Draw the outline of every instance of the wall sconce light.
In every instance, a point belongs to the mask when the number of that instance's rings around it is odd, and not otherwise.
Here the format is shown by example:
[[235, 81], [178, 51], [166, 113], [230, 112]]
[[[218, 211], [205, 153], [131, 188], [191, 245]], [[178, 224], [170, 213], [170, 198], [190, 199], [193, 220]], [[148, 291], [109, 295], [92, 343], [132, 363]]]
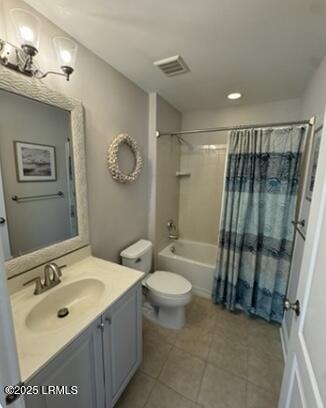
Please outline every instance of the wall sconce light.
[[68, 38], [64, 37], [53, 37], [53, 41], [56, 52], [59, 65], [65, 75], [66, 73], [68, 80], [74, 69], [73, 68], [75, 65], [77, 53], [77, 46], [75, 42]]
[[0, 39], [0, 63], [8, 68], [12, 69], [29, 76], [41, 79], [50, 74], [65, 76], [68, 82], [74, 70], [77, 52], [77, 46], [75, 42], [70, 39], [63, 37], [55, 37], [53, 41], [59, 64], [62, 72], [50, 71], [43, 73], [35, 63], [34, 58], [38, 53], [40, 38], [40, 20], [33, 14], [26, 10], [16, 8], [9, 11], [16, 31], [16, 35], [19, 47]]

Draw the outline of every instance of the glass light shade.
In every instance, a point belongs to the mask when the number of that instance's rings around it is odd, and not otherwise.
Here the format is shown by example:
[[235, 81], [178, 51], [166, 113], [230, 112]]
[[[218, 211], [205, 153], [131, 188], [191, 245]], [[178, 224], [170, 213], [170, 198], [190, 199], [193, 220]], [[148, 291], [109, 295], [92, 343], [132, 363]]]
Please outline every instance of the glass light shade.
[[34, 15], [28, 11], [19, 8], [15, 8], [10, 10], [10, 14], [16, 31], [16, 35], [18, 42], [20, 46], [25, 45], [33, 47], [38, 51], [40, 39], [40, 20]]
[[78, 48], [76, 43], [70, 39], [65, 37], [55, 37], [54, 36], [53, 41], [57, 56], [60, 67], [69, 67], [74, 68], [75, 66], [77, 51]]

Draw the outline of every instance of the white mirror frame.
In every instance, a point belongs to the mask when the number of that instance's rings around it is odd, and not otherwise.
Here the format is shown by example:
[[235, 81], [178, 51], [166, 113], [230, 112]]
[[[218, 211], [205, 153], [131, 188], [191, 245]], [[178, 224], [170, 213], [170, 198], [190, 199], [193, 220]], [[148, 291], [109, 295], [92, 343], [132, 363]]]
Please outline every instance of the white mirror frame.
[[18, 73], [16, 73], [0, 65], [0, 89], [13, 93], [69, 111], [71, 115], [71, 132], [73, 155], [75, 178], [76, 199], [78, 230], [77, 236], [10, 260], [5, 263], [8, 279], [27, 271], [89, 244], [87, 192], [85, 156], [84, 129], [83, 110], [82, 104], [73, 98], [67, 97], [45, 86], [40, 80], [27, 77]]

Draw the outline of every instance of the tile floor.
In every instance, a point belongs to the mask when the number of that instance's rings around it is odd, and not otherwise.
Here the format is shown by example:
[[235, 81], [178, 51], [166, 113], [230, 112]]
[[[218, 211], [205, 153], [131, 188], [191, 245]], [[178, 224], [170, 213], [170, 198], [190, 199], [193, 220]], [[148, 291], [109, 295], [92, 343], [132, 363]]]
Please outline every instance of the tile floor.
[[261, 320], [250, 318], [243, 314], [233, 314], [213, 305], [209, 300], [195, 297], [187, 309], [187, 326], [178, 331], [158, 327], [144, 320], [143, 329], [144, 352], [142, 365], [116, 405], [120, 408], [276, 408], [283, 369], [282, 353], [278, 327], [268, 324]]

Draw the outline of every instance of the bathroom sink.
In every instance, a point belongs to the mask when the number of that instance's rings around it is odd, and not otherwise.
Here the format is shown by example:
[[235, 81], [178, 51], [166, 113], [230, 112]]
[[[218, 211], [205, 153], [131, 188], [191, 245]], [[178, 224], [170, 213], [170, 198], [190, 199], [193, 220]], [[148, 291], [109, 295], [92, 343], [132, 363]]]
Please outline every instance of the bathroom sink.
[[32, 308], [26, 318], [26, 326], [33, 331], [42, 331], [57, 330], [82, 318], [92, 310], [96, 303], [103, 294], [105, 290], [105, 285], [101, 280], [92, 278], [86, 278], [81, 280], [75, 281], [63, 286], [58, 286], [52, 293], [50, 289], [44, 298]]

